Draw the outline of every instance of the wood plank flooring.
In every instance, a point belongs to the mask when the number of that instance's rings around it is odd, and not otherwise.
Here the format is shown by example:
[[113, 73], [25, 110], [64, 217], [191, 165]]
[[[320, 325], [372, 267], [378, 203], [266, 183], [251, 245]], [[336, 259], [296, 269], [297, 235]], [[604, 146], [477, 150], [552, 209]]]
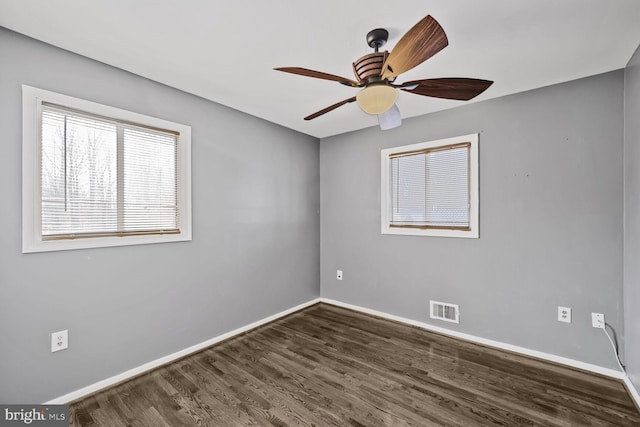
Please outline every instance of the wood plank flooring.
[[71, 405], [71, 426], [84, 426], [329, 426], [640, 426], [640, 414], [620, 381], [459, 340], [416, 328], [325, 304], [318, 304], [78, 402]]

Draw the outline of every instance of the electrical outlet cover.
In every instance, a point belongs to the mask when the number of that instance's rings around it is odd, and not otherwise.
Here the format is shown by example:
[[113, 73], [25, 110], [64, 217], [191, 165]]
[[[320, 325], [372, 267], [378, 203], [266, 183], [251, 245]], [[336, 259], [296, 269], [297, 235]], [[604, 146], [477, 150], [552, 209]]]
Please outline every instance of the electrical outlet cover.
[[336, 274], [337, 280], [343, 280], [343, 274], [342, 270], [337, 270], [337, 276]]
[[592, 313], [592, 325], [594, 328], [598, 328], [605, 329], [605, 317], [603, 313]]
[[51, 352], [55, 352], [69, 348], [68, 347], [68, 330], [65, 330], [57, 332], [51, 334]]
[[567, 323], [571, 323], [571, 308], [569, 307], [565, 307], [559, 306], [558, 309], [558, 321]]

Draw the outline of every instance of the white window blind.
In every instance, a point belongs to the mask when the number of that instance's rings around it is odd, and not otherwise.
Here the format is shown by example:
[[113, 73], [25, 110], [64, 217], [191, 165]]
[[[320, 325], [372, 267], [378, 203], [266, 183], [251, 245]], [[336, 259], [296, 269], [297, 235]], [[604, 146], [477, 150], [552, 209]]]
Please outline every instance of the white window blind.
[[470, 143], [463, 143], [416, 151], [394, 154], [390, 156], [390, 227], [435, 228], [461, 230], [470, 230], [470, 192], [469, 165]]
[[142, 126], [86, 113], [43, 102], [42, 107], [41, 148], [41, 231], [43, 240], [68, 239], [87, 237], [179, 233], [177, 156], [178, 134], [174, 132]]

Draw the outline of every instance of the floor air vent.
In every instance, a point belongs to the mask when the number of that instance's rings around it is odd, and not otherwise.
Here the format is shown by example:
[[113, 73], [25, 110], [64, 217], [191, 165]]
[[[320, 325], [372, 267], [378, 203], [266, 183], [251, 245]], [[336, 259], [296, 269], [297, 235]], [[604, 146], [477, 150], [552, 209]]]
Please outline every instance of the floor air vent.
[[459, 306], [454, 304], [445, 303], [434, 301], [430, 301], [430, 317], [436, 319], [455, 323], [459, 323]]

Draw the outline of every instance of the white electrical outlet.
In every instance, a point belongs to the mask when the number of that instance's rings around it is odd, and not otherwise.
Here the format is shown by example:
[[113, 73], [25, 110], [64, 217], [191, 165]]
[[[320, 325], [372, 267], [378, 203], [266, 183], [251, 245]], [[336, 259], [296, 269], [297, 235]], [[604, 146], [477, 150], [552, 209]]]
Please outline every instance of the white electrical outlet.
[[57, 332], [51, 334], [51, 352], [55, 352], [69, 348], [68, 347], [68, 330], [65, 330]]
[[600, 328], [604, 329], [605, 327], [605, 318], [603, 313], [592, 313], [592, 326], [595, 328]]
[[559, 306], [558, 309], [558, 318], [557, 320], [561, 322], [571, 323], [571, 309], [572, 308]]
[[336, 274], [337, 280], [343, 280], [343, 274], [342, 270], [337, 270], [337, 276]]

